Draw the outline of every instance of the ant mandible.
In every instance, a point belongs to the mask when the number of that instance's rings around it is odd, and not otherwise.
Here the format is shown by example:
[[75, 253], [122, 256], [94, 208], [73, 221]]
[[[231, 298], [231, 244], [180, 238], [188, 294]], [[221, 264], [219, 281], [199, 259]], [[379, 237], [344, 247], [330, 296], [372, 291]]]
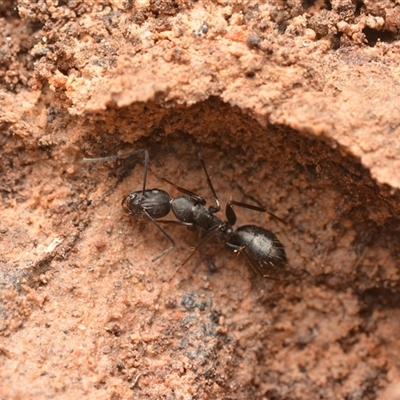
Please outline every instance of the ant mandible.
[[[206, 176], [207, 182], [215, 202], [216, 206], [205, 207], [207, 200], [193, 192], [176, 185], [165, 178], [161, 178], [185, 195], [173, 198], [165, 191], [161, 189], [146, 189], [146, 185], [149, 161], [149, 155], [146, 149], [139, 150], [126, 154], [101, 158], [85, 158], [83, 162], [94, 162], [114, 160], [129, 157], [140, 152], [144, 152], [144, 176], [142, 189], [124, 196], [121, 204], [126, 213], [138, 219], [147, 218], [161, 231], [172, 245], [151, 261], [155, 262], [175, 247], [175, 242], [160, 224], [165, 223], [172, 223], [187, 226], [190, 230], [198, 226], [204, 230], [203, 236], [189, 257], [183, 262], [181, 266], [187, 263], [194, 253], [216, 234], [221, 233], [225, 242], [225, 247], [239, 254], [243, 254], [254, 270], [264, 277], [269, 278], [268, 272], [272, 269], [281, 269], [287, 262], [284, 246], [271, 231], [254, 225], [245, 225], [234, 230], [233, 226], [236, 222], [236, 215], [232, 206], [237, 206], [261, 212], [266, 212], [274, 218], [282, 222], [282, 220], [264, 208], [235, 201], [231, 199], [227, 203], [225, 212], [227, 221], [223, 221], [215, 215], [221, 208], [220, 203], [215, 191], [200, 153], [199, 158]], [[169, 214], [172, 209], [177, 220], [159, 220]]]

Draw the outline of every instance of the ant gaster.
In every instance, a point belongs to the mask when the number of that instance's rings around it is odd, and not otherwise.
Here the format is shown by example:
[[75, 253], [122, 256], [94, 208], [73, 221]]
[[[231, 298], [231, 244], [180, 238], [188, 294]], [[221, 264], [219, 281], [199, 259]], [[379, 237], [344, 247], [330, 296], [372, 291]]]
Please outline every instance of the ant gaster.
[[[159, 229], [172, 245], [152, 260], [154, 262], [163, 256], [175, 247], [175, 243], [172, 238], [160, 224], [165, 223], [172, 223], [187, 226], [190, 230], [198, 226], [204, 230], [203, 236], [190, 255], [182, 264], [186, 264], [196, 251], [215, 235], [221, 233], [227, 248], [239, 254], [243, 254], [255, 271], [266, 277], [271, 269], [279, 269], [287, 263], [284, 247], [275, 235], [268, 230], [254, 225], [245, 225], [234, 230], [233, 226], [236, 222], [236, 215], [232, 206], [237, 206], [261, 212], [266, 212], [274, 218], [282, 222], [282, 220], [264, 208], [235, 201], [231, 199], [227, 203], [225, 211], [227, 221], [223, 221], [215, 215], [221, 208], [219, 200], [214, 189], [203, 160], [199, 153], [199, 158], [206, 176], [208, 185], [210, 189], [216, 205], [205, 208], [206, 200], [195, 193], [178, 186], [163, 177], [163, 180], [185, 195], [173, 198], [165, 191], [160, 189], [146, 189], [146, 185], [149, 160], [148, 150], [142, 149], [130, 153], [118, 156], [113, 156], [101, 158], [84, 158], [85, 162], [93, 162], [113, 160], [128, 157], [140, 152], [144, 152], [144, 174], [142, 190], [135, 191], [125, 196], [122, 200], [122, 206], [126, 213], [138, 219], [147, 218]], [[172, 209], [177, 220], [159, 220], [169, 214]]]

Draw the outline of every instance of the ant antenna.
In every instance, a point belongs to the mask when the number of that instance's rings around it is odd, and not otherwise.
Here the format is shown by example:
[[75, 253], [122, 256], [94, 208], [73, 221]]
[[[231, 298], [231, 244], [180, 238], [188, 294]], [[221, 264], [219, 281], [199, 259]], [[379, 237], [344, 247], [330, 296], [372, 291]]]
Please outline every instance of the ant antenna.
[[214, 188], [210, 177], [208, 173], [203, 159], [200, 152], [198, 152], [198, 156], [202, 165], [204, 171], [206, 176], [207, 182], [212, 194], [216, 204], [216, 207], [209, 206], [209, 210], [211, 213], [215, 213], [219, 212], [221, 208], [220, 203]]
[[83, 158], [83, 162], [100, 162], [116, 160], [129, 157], [140, 152], [144, 152], [144, 170], [143, 187], [142, 191], [144, 195], [146, 184], [147, 178], [149, 159], [149, 154], [147, 150], [145, 149], [138, 149], [138, 150], [131, 152], [119, 155], [110, 156], [97, 158]]
[[266, 213], [276, 220], [286, 225], [286, 221], [277, 216], [264, 207], [257, 206], [245, 203], [240, 202], [230, 199], [227, 204], [228, 207], [231, 207], [233, 205], [252, 210]]

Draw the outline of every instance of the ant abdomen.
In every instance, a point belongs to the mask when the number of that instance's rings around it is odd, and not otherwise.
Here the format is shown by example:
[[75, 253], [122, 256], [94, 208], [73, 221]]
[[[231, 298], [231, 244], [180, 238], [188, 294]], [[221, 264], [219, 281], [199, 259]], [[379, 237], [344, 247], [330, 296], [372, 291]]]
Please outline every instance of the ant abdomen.
[[274, 269], [281, 269], [286, 265], [287, 261], [286, 255], [284, 247], [275, 234], [268, 230], [258, 226], [252, 225], [244, 225], [235, 230], [226, 241], [226, 247], [236, 252], [244, 254], [252, 266], [264, 277], [269, 277], [269, 273]]

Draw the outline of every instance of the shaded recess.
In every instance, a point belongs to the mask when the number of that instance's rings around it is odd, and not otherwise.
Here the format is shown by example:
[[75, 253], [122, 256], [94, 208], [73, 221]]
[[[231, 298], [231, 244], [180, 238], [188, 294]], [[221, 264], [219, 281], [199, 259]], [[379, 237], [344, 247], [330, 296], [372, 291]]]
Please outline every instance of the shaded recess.
[[[378, 328], [371, 306], [375, 299], [381, 307], [391, 309], [394, 305], [382, 301], [383, 292], [399, 296], [398, 275], [399, 195], [393, 196], [389, 187], [379, 187], [356, 159], [343, 152], [331, 141], [322, 142], [312, 138], [303, 137], [283, 126], [263, 127], [236, 108], [215, 99], [190, 107], [177, 107], [167, 110], [151, 104], [129, 107], [115, 114], [109, 124], [107, 118], [99, 117], [80, 147], [86, 156], [106, 156], [111, 148], [122, 154], [132, 148], [131, 139], [136, 135], [122, 134], [125, 140], [120, 142], [121, 134], [133, 123], [135, 127], [141, 128], [140, 116], [144, 112], [152, 117], [146, 120], [148, 138], [135, 141], [134, 148], [150, 148], [151, 167], [159, 178], [165, 176], [177, 184], [211, 198], [196, 156], [198, 148], [212, 170], [213, 180], [222, 203], [232, 196], [237, 200], [265, 206], [287, 222], [287, 226], [277, 225], [272, 221], [262, 222], [249, 212], [238, 211], [240, 221], [254, 221], [278, 233], [288, 252], [289, 262], [284, 281], [275, 285], [280, 288], [277, 293], [264, 294], [260, 304], [280, 314], [277, 319], [301, 320], [301, 315], [285, 316], [281, 308], [285, 301], [301, 304], [307, 297], [304, 292], [324, 294], [325, 302], [352, 292], [360, 311], [360, 316], [352, 321], [344, 334], [337, 330], [337, 342], [343, 350], [340, 358], [358, 346], [365, 336], [373, 335]], [[230, 256], [220, 242], [205, 246], [192, 260], [197, 267], [192, 274], [198, 274], [198, 268], [208, 269], [210, 262], [217, 271], [216, 281], [224, 269], [227, 257], [234, 270], [244, 268], [244, 261]], [[376, 388], [384, 384], [387, 368], [370, 367], [370, 373], [376, 377], [367, 379], [363, 393], [373, 396]], [[126, 170], [113, 165], [102, 167], [115, 183], [130, 179]], [[311, 331], [297, 338], [291, 352], [301, 354], [313, 340], [315, 333]], [[193, 244], [194, 237], [183, 233], [181, 227], [171, 229], [183, 249]], [[259, 368], [271, 368], [271, 354], [259, 348], [257, 358]], [[150, 246], [152, 255], [157, 254], [162, 248], [157, 240]], [[111, 122], [118, 119], [120, 135], [116, 137]], [[219, 289], [214, 292], [212, 303], [220, 304]], [[147, 236], [155, 228], [148, 224], [141, 233]], [[185, 251], [181, 248], [178, 254], [170, 256], [183, 261]], [[236, 272], [234, 277], [229, 276], [230, 285], [235, 286]], [[90, 166], [90, 174], [98, 170], [99, 166]], [[252, 290], [259, 290], [260, 286], [252, 282]], [[110, 193], [110, 186], [106, 183], [104, 193]], [[294, 288], [301, 284], [301, 296]], [[95, 187], [105, 185], [100, 178]], [[180, 303], [187, 309], [187, 298]], [[137, 190], [141, 185], [137, 184], [129, 190]], [[188, 271], [180, 271], [186, 280]], [[236, 380], [234, 373], [227, 380]], [[248, 387], [242, 395], [249, 396]], [[141, 172], [136, 175], [140, 183]], [[102, 134], [97, 133], [102, 125]]]
[[377, 30], [367, 27], [363, 28], [363, 32], [365, 35], [369, 46], [375, 46], [378, 41], [382, 42], [391, 43], [395, 40], [396, 35], [392, 32], [388, 31], [381, 31]]

